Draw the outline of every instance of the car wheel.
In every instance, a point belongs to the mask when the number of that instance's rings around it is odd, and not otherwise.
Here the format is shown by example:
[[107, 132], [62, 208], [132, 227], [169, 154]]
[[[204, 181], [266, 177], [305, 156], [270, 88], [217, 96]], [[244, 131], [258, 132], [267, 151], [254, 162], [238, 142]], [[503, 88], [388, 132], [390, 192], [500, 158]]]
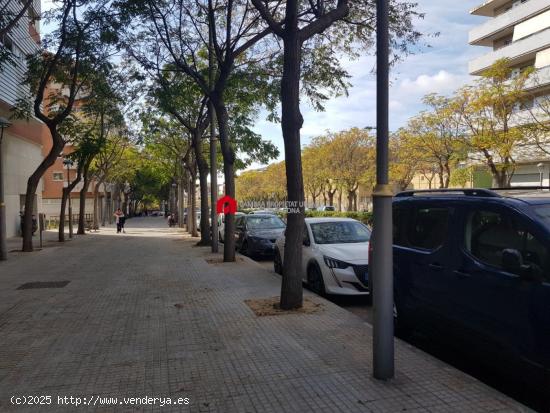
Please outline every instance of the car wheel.
[[274, 269], [275, 273], [282, 275], [283, 273], [283, 266], [279, 250], [277, 248], [275, 252], [274, 263]]
[[321, 271], [317, 264], [312, 264], [308, 269], [307, 279], [309, 288], [317, 294], [322, 296], [326, 294], [325, 289], [324, 282]]

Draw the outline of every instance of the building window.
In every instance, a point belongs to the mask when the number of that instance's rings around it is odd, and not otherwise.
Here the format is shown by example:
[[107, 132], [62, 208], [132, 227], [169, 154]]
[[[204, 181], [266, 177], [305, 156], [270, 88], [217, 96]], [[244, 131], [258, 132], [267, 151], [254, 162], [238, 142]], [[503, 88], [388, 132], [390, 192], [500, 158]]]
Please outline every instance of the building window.
[[64, 176], [63, 172], [54, 172], [53, 175], [53, 181], [62, 181], [64, 180]]
[[6, 49], [13, 53], [14, 53], [14, 46], [13, 42], [8, 36], [4, 35], [5, 36], [0, 36], [0, 42], [3, 46]]

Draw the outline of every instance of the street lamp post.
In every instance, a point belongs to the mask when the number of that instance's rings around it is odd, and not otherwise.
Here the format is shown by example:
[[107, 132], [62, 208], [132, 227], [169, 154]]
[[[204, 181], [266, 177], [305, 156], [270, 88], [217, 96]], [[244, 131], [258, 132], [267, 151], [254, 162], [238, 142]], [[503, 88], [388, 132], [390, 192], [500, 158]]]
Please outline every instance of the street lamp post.
[[373, 233], [372, 274], [374, 320], [373, 331], [373, 375], [376, 379], [387, 380], [394, 377], [393, 296], [392, 205], [393, 190], [389, 183], [389, 84], [389, 0], [377, 0], [377, 25], [376, 41], [377, 49], [377, 101], [376, 184], [373, 193], [374, 235]]
[[4, 177], [3, 173], [2, 152], [2, 143], [3, 139], [4, 129], [8, 128], [12, 124], [6, 119], [0, 116], [0, 260], [7, 260], [7, 242], [6, 219], [6, 211], [4, 189]]
[[73, 239], [73, 229], [72, 208], [72, 204], [70, 188], [70, 169], [73, 165], [74, 163], [71, 159], [65, 158], [63, 162], [67, 169], [67, 188], [68, 206], [69, 212], [68, 210], [69, 222], [69, 238]]
[[540, 186], [542, 189], [543, 185], [543, 177], [544, 165], [543, 163], [539, 163], [538, 162], [537, 167], [539, 171], [540, 181]]

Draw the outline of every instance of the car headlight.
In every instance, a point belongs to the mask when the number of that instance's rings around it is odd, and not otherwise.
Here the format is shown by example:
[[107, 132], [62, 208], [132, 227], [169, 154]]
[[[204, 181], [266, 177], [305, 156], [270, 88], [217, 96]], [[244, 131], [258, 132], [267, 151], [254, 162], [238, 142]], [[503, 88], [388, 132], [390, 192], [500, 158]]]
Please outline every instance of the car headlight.
[[330, 257], [324, 256], [324, 261], [326, 265], [330, 268], [335, 268], [344, 269], [350, 266], [351, 265], [347, 263]]

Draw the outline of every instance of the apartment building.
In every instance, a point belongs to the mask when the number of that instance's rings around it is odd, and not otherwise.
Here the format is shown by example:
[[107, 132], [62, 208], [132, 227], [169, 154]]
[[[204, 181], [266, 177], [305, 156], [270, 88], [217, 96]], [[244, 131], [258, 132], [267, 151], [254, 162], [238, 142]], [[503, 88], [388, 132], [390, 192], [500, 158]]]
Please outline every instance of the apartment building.
[[[74, 162], [66, 166], [63, 161], [76, 150], [72, 143], [68, 142], [52, 166], [47, 169], [42, 178], [42, 210], [48, 222], [53, 223], [58, 221], [61, 213], [61, 203], [63, 192], [63, 188], [67, 187], [67, 180], [73, 181], [77, 176], [78, 164]], [[87, 222], [91, 221], [94, 209], [94, 192], [98, 184], [95, 179], [91, 179], [85, 199], [85, 211]], [[107, 207], [107, 198], [110, 194], [109, 184], [101, 184], [98, 188], [98, 212], [99, 220], [102, 220], [104, 211]], [[70, 193], [74, 221], [78, 220], [80, 201], [80, 192], [83, 187], [83, 178]], [[52, 82], [47, 87], [45, 96], [53, 95], [68, 98], [69, 92], [68, 88]], [[72, 112], [77, 117], [84, 117], [83, 107], [87, 97], [86, 91], [81, 91], [76, 97]], [[49, 133], [42, 143], [42, 151], [43, 157], [47, 156], [51, 149], [53, 144]], [[68, 219], [68, 206], [66, 206], [65, 215]]]
[[[10, 119], [11, 125], [4, 130], [2, 146], [2, 156], [6, 210], [6, 228], [8, 237], [14, 236], [18, 233], [20, 221], [19, 215], [24, 205], [28, 177], [32, 174], [42, 160], [42, 142], [47, 130], [43, 124], [34, 118], [27, 120], [13, 119], [11, 110], [20, 98], [30, 98], [28, 87], [22, 83], [26, 70], [26, 63], [25, 56], [36, 51], [40, 42], [39, 27], [39, 22], [36, 18], [40, 15], [40, 0], [35, 0], [26, 13], [19, 21], [17, 25], [4, 37], [0, 41], [11, 53], [14, 63], [3, 63], [0, 68], [0, 117]], [[34, 208], [36, 214], [41, 210], [41, 185], [35, 195]], [[22, 5], [20, 1], [12, 1], [7, 4], [9, 11], [15, 14], [21, 9]]]
[[[489, 0], [470, 11], [472, 15], [483, 16], [487, 18], [484, 22], [470, 31], [469, 36], [469, 45], [487, 47], [487, 52], [469, 62], [469, 71], [471, 75], [480, 75], [496, 61], [503, 58], [508, 58], [513, 72], [518, 73], [531, 66], [536, 69], [527, 84], [527, 90], [532, 97], [532, 101], [527, 106], [532, 106], [543, 100], [550, 98], [550, 0]], [[550, 185], [550, 160], [527, 149], [517, 154], [517, 168], [512, 180], [512, 186], [537, 185], [541, 184]], [[526, 122], [529, 117], [518, 114], [518, 118]]]
[[[76, 178], [77, 172], [77, 167], [76, 163], [68, 167], [63, 164], [64, 157], [70, 154], [74, 150], [72, 145], [68, 144], [64, 149], [62, 155], [56, 161], [46, 172], [43, 177], [42, 206], [42, 210], [48, 220], [55, 219], [60, 215], [61, 200], [63, 188], [67, 186], [67, 176], [72, 181]], [[83, 180], [71, 191], [71, 198], [74, 217], [78, 215], [80, 200], [80, 192], [83, 186]], [[86, 195], [86, 205], [85, 210], [87, 215], [93, 213], [93, 191], [95, 188], [95, 181], [92, 181]], [[51, 139], [47, 139], [43, 144], [44, 157], [52, 147]], [[104, 196], [104, 187], [102, 185], [100, 195], [101, 200]], [[65, 214], [69, 214], [66, 209]]]

